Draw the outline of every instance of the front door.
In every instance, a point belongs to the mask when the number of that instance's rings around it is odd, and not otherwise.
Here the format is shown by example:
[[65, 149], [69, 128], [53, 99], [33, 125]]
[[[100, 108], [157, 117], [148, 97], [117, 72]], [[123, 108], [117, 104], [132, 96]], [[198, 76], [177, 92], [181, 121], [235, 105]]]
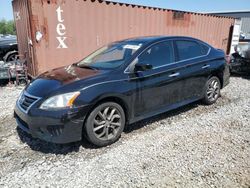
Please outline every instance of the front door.
[[183, 86], [182, 76], [182, 67], [174, 63], [175, 59], [174, 50], [172, 41], [165, 41], [156, 44], [146, 50], [138, 57], [137, 64], [144, 65], [142, 64], [152, 65], [151, 69], [143, 71], [138, 71], [136, 74], [136, 82], [138, 87], [138, 91], [135, 102], [135, 116], [139, 116], [150, 113], [156, 112], [168, 106], [178, 102], [182, 101], [183, 97], [181, 90]]

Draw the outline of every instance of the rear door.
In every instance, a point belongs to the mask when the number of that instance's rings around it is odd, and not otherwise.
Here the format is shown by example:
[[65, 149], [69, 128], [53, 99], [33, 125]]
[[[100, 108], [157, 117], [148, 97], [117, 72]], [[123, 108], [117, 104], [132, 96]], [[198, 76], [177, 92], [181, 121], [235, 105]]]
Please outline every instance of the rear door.
[[211, 63], [209, 59], [208, 55], [210, 51], [211, 50], [209, 46], [199, 41], [193, 40], [175, 40], [175, 47], [178, 59], [177, 63], [182, 65], [183, 69], [182, 74], [183, 80], [186, 80], [185, 81], [182, 86], [182, 90], [184, 98], [184, 100], [190, 100], [198, 98], [201, 98], [203, 95], [203, 90], [208, 77], [210, 75], [211, 71]]

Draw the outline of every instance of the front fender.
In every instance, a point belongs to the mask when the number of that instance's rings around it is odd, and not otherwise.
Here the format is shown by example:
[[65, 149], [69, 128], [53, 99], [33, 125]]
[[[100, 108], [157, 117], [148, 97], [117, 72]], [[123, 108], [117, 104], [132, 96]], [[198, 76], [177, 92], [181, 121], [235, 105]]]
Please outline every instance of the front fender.
[[81, 95], [79, 96], [75, 102], [77, 105], [77, 103], [82, 104], [88, 104], [95, 105], [99, 102], [105, 99], [110, 98], [108, 99], [115, 98], [121, 100], [125, 106], [128, 112], [130, 117], [133, 116], [134, 103], [136, 96], [136, 83], [134, 82], [129, 81], [129, 79], [123, 79], [125, 80], [111, 81], [103, 82], [96, 84], [91, 85], [82, 89], [81, 91]]
[[10, 51], [5, 54], [3, 58], [4, 62], [6, 62], [9, 56], [13, 54], [18, 54], [18, 52], [14, 50], [15, 51]]

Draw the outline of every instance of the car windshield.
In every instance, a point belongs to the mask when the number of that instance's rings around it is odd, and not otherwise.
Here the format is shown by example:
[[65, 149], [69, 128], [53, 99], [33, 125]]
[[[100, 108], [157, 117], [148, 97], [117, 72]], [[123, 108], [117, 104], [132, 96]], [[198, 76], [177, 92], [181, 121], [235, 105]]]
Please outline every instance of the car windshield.
[[82, 67], [87, 67], [95, 69], [113, 69], [118, 67], [128, 60], [138, 49], [142, 47], [143, 43], [144, 42], [138, 42], [132, 41], [134, 42], [128, 41], [124, 41], [126, 42], [122, 42], [112, 43], [99, 49], [78, 63], [77, 66]]

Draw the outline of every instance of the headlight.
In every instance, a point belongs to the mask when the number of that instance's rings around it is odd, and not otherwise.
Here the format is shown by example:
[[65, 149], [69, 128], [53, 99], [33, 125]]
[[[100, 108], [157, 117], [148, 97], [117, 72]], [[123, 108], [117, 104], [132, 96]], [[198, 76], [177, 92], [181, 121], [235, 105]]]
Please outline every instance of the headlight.
[[60, 108], [71, 107], [76, 98], [80, 95], [80, 92], [71, 92], [73, 93], [68, 93], [54, 96], [49, 98], [42, 103], [40, 107], [40, 109], [56, 109]]
[[17, 101], [18, 103], [22, 103], [23, 101], [20, 100], [24, 98], [23, 97], [24, 90], [22, 90], [22, 91], [19, 95]]

